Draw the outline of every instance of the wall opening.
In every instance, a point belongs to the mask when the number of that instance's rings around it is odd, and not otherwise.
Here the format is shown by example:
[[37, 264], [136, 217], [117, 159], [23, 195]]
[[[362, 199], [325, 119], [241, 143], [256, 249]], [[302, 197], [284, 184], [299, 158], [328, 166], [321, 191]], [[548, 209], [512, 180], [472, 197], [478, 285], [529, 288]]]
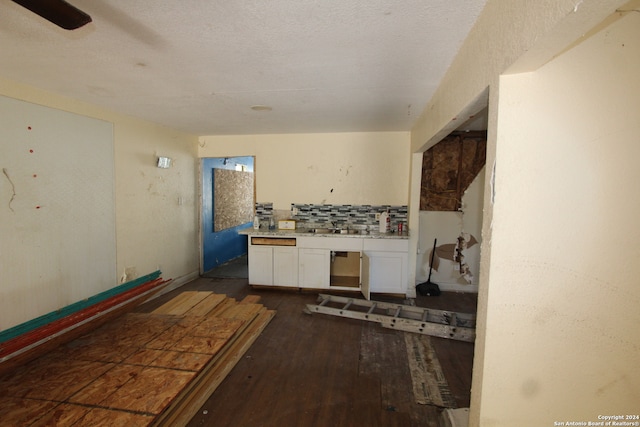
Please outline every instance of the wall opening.
[[205, 274], [215, 268], [247, 254], [247, 236], [239, 235], [239, 231], [252, 225], [255, 203], [255, 188], [254, 157], [250, 156], [243, 157], [205, 158], [201, 160], [202, 199], [201, 218], [202, 224], [201, 228], [202, 254], [201, 273]]

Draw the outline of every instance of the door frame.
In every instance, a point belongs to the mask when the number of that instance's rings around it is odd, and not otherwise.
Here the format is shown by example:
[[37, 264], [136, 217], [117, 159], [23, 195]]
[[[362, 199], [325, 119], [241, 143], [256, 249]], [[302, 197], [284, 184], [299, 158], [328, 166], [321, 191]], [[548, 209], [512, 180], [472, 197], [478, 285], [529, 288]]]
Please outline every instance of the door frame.
[[[210, 171], [216, 169], [214, 166], [219, 163], [222, 168], [235, 170], [235, 163], [245, 164], [249, 167], [249, 171], [253, 173], [253, 192], [252, 196], [254, 209], [256, 200], [256, 189], [255, 156], [231, 156], [227, 157], [203, 157], [199, 158], [199, 207], [198, 211], [199, 229], [199, 247], [200, 257], [199, 268], [201, 276], [218, 265], [211, 267], [207, 261], [207, 254], [205, 248], [209, 234], [223, 235], [228, 234], [232, 237], [237, 235], [237, 231], [246, 227], [249, 223], [216, 232], [213, 231], [213, 179]], [[229, 235], [223, 238], [230, 238]]]

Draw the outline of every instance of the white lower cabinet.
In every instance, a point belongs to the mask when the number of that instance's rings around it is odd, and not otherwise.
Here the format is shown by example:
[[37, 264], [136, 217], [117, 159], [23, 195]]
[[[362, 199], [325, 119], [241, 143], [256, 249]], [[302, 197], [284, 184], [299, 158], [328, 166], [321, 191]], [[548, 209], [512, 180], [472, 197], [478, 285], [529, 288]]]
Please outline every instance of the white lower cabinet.
[[369, 288], [370, 292], [383, 293], [406, 294], [407, 290], [407, 267], [408, 257], [407, 253], [395, 252], [368, 251], [364, 252], [368, 259], [369, 266], [368, 270], [369, 274]]
[[253, 285], [286, 286], [297, 287], [298, 275], [298, 252], [296, 247], [290, 247], [250, 245], [248, 253], [249, 263], [249, 283]]
[[383, 293], [406, 294], [408, 289], [408, 240], [381, 240], [364, 240], [364, 253], [368, 260], [368, 267], [370, 292]]
[[328, 288], [330, 283], [330, 250], [326, 249], [298, 248], [298, 285], [302, 288], [317, 288], [319, 289]]
[[248, 249], [248, 273], [249, 283], [255, 285], [273, 285], [273, 248], [268, 246], [256, 246], [250, 245]]
[[371, 293], [383, 293], [406, 294], [408, 289], [408, 240], [326, 237], [304, 237], [293, 239], [255, 238], [250, 240], [249, 251], [249, 284], [254, 285], [282, 286], [318, 289], [359, 290], [368, 300]]
[[273, 247], [273, 284], [277, 286], [296, 287], [298, 286], [298, 249], [295, 247]]

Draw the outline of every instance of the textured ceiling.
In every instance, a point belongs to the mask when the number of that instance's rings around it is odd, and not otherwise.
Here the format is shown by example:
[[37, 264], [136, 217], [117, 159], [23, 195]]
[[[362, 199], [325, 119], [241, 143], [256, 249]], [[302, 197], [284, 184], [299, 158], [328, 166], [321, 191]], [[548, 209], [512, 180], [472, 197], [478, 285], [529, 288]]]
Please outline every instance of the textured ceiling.
[[[62, 30], [9, 0], [0, 0], [0, 76], [198, 135], [410, 130], [432, 95], [487, 0], [302, 0], [240, 1], [186, 0], [167, 2], [152, 0], [68, 0], [91, 16], [94, 22], [74, 31]], [[251, 106], [268, 105], [271, 111], [254, 111]]]

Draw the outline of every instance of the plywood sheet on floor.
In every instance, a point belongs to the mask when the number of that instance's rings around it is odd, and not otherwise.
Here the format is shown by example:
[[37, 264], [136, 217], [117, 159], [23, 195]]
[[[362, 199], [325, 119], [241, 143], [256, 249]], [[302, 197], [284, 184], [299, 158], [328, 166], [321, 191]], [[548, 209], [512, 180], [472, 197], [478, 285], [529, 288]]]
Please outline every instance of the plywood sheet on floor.
[[204, 316], [208, 314], [213, 310], [221, 303], [226, 300], [232, 301], [224, 296], [226, 295], [219, 294], [215, 294], [211, 293], [211, 294], [189, 310], [186, 314], [194, 316]]
[[92, 408], [76, 405], [63, 403], [57, 406], [54, 411], [50, 411], [41, 418], [32, 424], [25, 424], [33, 427], [66, 426], [98, 426], [121, 427], [144, 427], [154, 420], [151, 416], [101, 408]]
[[153, 311], [154, 314], [160, 314], [183, 315], [201, 302], [210, 295], [210, 293], [204, 292], [187, 291], [180, 294], [165, 304]]
[[[252, 334], [259, 333], [273, 316], [274, 312], [268, 311], [253, 298], [243, 303], [208, 292], [184, 292], [151, 313], [129, 313], [84, 336], [56, 349], [47, 355], [33, 361], [0, 378], [0, 426], [71, 425], [147, 426], [172, 404], [179, 410], [192, 410], [184, 405], [175, 405], [175, 401], [189, 396], [190, 387], [198, 382], [198, 377], [210, 371], [227, 373], [232, 367], [215, 365], [218, 355], [225, 354], [220, 360], [237, 362], [240, 356], [228, 353], [232, 347], [246, 350], [252, 341], [243, 338], [243, 332], [260, 319], [261, 324], [251, 328]], [[223, 306], [224, 310], [213, 310], [218, 306]]]

